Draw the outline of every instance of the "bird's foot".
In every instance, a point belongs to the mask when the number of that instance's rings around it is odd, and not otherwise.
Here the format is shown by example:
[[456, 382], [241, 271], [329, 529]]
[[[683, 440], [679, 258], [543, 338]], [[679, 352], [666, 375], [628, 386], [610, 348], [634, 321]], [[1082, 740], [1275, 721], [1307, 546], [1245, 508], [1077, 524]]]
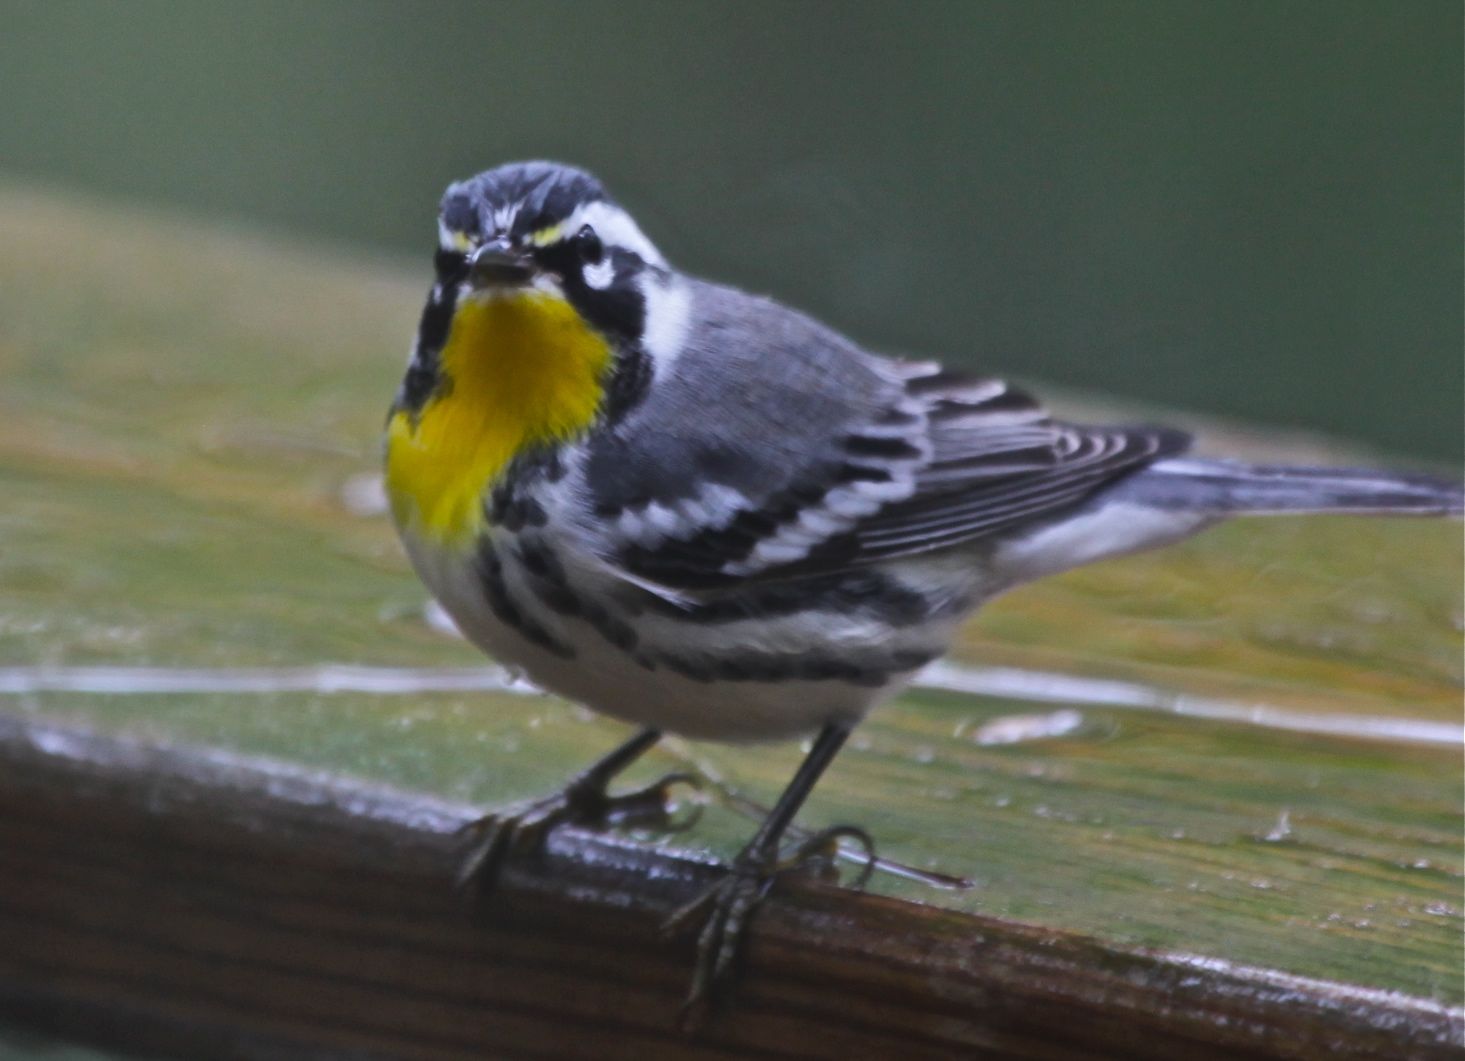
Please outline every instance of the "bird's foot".
[[541, 851], [551, 831], [562, 824], [571, 824], [589, 828], [636, 827], [679, 832], [694, 825], [701, 812], [701, 804], [693, 804], [691, 813], [676, 820], [679, 804], [672, 794], [677, 785], [686, 785], [695, 792], [702, 789], [701, 779], [692, 774], [677, 771], [641, 789], [615, 796], [607, 792], [605, 779], [589, 774], [575, 779], [561, 791], [542, 798], [504, 808], [465, 825], [458, 831], [472, 839], [455, 880], [459, 889], [485, 895], [493, 890], [507, 858], [513, 853]]
[[811, 875], [822, 880], [837, 879], [836, 858], [840, 839], [852, 839], [865, 849], [865, 864], [852, 886], [859, 890], [867, 882], [875, 864], [874, 843], [866, 832], [855, 826], [836, 826], [813, 834], [785, 852], [751, 847], [734, 859], [725, 876], [670, 916], [663, 931], [673, 935], [699, 920], [702, 926], [697, 942], [697, 958], [691, 989], [682, 1010], [682, 1026], [689, 1031], [699, 1026], [731, 982], [743, 935], [755, 910], [778, 880], [792, 874]]

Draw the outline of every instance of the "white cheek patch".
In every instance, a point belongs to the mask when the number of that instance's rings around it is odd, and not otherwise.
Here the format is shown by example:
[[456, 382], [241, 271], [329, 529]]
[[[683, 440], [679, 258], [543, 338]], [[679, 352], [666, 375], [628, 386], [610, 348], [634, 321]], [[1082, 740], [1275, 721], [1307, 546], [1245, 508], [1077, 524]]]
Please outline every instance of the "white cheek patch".
[[615, 276], [615, 268], [608, 255], [596, 264], [585, 267], [582, 274], [586, 284], [593, 289], [602, 290], [608, 288]]

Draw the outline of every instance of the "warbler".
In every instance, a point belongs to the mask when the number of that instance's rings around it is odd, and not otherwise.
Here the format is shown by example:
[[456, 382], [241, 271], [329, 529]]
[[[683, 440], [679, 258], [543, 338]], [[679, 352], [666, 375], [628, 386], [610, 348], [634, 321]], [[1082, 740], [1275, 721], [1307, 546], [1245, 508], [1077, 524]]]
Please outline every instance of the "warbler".
[[[482, 822], [463, 877], [489, 887], [508, 851], [535, 843], [559, 821], [604, 821], [622, 806], [660, 802], [665, 785], [616, 800], [607, 794], [608, 781], [667, 732], [721, 741], [759, 741], [815, 735], [811, 750], [772, 812], [720, 882], [682, 917], [703, 919], [692, 999], [703, 999], [729, 972], [745, 922], [785, 862], [779, 846], [795, 813], [859, 720], [945, 651], [959, 626], [984, 600], [1024, 582], [1107, 557], [1175, 542], [1231, 515], [1310, 512], [1436, 515], [1461, 512], [1460, 484], [1376, 471], [1258, 466], [1186, 457], [1186, 433], [1153, 426], [1086, 427], [1051, 419], [1029, 395], [999, 380], [876, 355], [793, 308], [678, 272], [591, 173], [538, 160], [501, 166], [449, 187], [440, 204], [434, 280], [388, 421], [385, 479], [394, 519], [415, 570], [470, 640], [548, 689], [642, 730], [555, 795]], [[806, 850], [848, 832], [847, 827], [818, 834]]]

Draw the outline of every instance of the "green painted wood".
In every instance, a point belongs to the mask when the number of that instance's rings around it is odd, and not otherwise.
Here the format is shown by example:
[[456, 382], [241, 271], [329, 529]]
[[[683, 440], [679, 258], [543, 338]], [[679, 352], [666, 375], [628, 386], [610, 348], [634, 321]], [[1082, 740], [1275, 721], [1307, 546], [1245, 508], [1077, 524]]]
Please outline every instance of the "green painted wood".
[[[0, 187], [0, 584], [0, 666], [274, 668], [334, 662], [404, 667], [476, 666], [477, 653], [423, 621], [424, 599], [381, 513], [364, 504], [378, 456], [377, 435], [428, 280], [424, 263], [400, 263]], [[1116, 945], [1150, 947], [1389, 989], [1459, 1005], [1465, 916], [1460, 745], [1319, 735], [1121, 707], [915, 691], [870, 719], [821, 785], [802, 819], [809, 826], [851, 820], [869, 827], [891, 859], [971, 877], [976, 887], [956, 892], [880, 873], [871, 887], [895, 897], [1081, 932]], [[1163, 553], [1111, 562], [1012, 593], [969, 626], [957, 655], [968, 662], [1138, 683], [1155, 690], [1360, 724], [1381, 719], [1459, 726], [1461, 689], [1461, 548], [1459, 523], [1324, 519], [1238, 522]], [[551, 698], [488, 693], [119, 695], [42, 691], [0, 694], [0, 710], [136, 735], [264, 755], [488, 804], [542, 792], [622, 736], [623, 729]], [[723, 798], [675, 846], [727, 855], [752, 828], [735, 797], [770, 802], [793, 769], [797, 747], [750, 750], [671, 743], [636, 776], [689, 762], [719, 777]], [[1334, 446], [1204, 425], [1207, 449], [1305, 459], [1346, 459]], [[1079, 712], [1075, 728], [1053, 739], [984, 745], [991, 724], [1068, 709]]]

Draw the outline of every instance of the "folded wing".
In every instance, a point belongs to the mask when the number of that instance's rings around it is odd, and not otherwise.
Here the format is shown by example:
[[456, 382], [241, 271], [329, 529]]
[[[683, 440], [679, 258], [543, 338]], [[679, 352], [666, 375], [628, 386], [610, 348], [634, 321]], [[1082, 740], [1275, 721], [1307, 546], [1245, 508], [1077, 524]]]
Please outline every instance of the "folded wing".
[[744, 582], [816, 576], [992, 537], [1077, 506], [1101, 487], [1189, 445], [1183, 432], [1149, 427], [1089, 428], [1053, 421], [1032, 398], [998, 380], [956, 376], [931, 363], [894, 362], [872, 357], [810, 319], [769, 301], [699, 284], [696, 332], [641, 405], [591, 443], [589, 473], [601, 554], [634, 581], [681, 591], [711, 590]]

